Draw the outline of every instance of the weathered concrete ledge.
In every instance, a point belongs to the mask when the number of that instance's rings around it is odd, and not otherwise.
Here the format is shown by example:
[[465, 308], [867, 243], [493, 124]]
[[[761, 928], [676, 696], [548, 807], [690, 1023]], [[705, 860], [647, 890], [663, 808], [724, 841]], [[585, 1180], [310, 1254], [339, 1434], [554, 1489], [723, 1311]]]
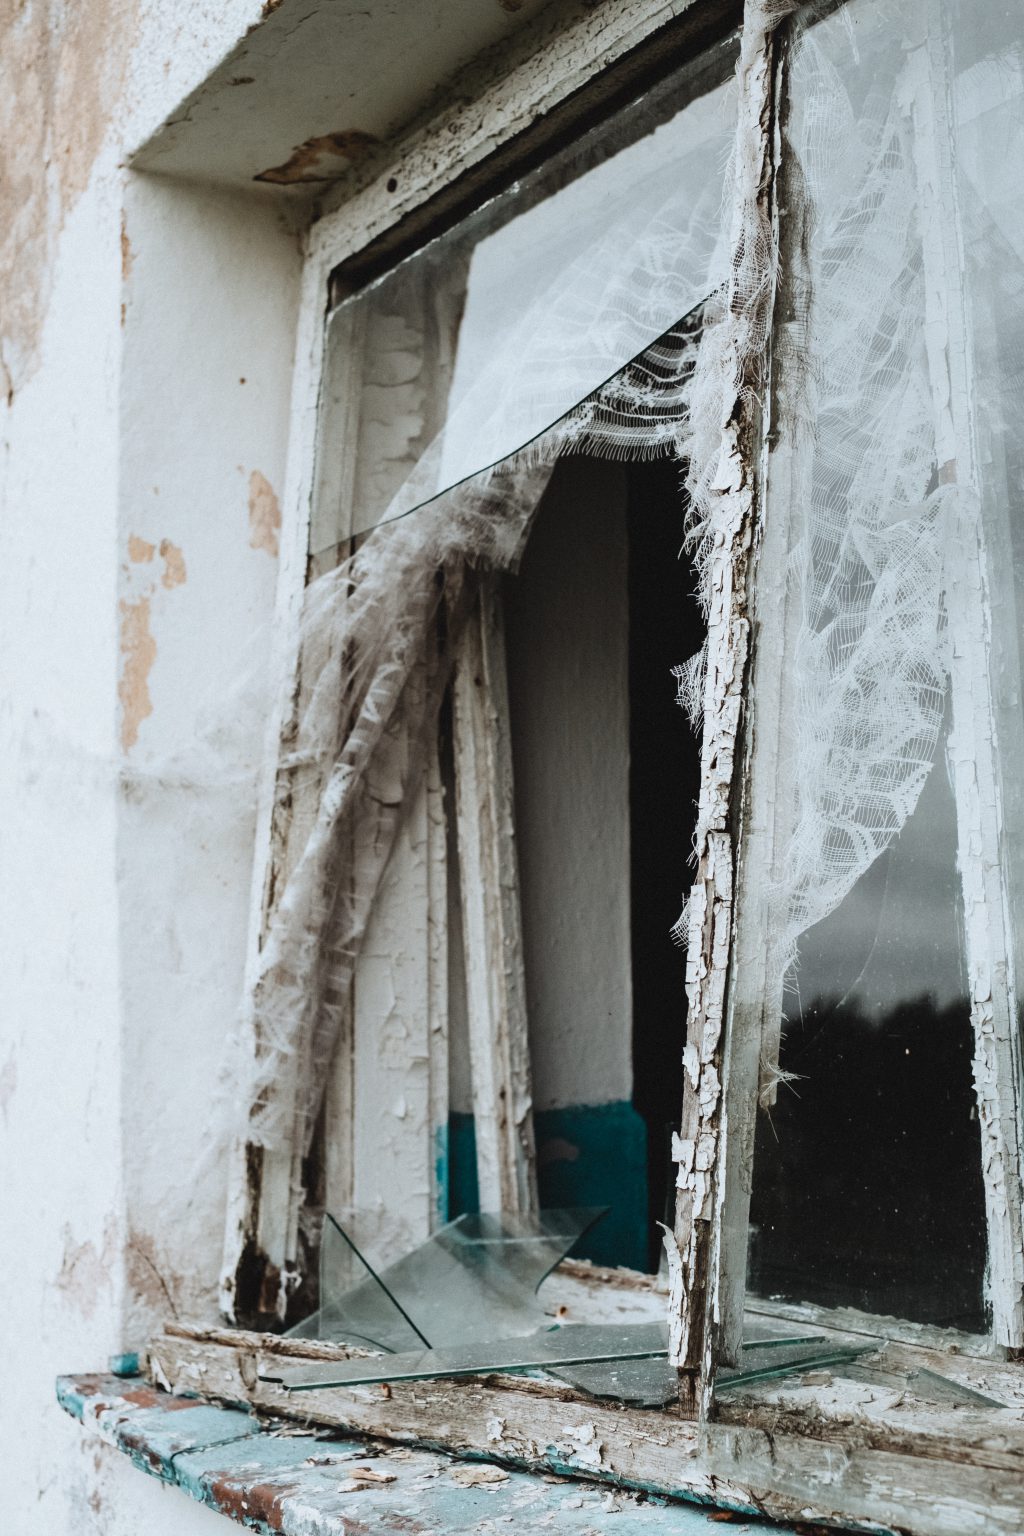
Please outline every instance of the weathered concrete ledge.
[[[722, 1514], [561, 1479], [508, 1470], [490, 1462], [459, 1460], [445, 1455], [348, 1438], [324, 1438], [289, 1425], [265, 1425], [249, 1413], [159, 1391], [140, 1377], [91, 1374], [58, 1377], [56, 1396], [68, 1414], [128, 1456], [136, 1467], [265, 1536], [364, 1536], [368, 1532], [445, 1536], [489, 1532], [506, 1525], [513, 1531], [549, 1530], [559, 1536], [692, 1536], [718, 1529]], [[793, 1529], [732, 1516], [731, 1531], [771, 1536]]]

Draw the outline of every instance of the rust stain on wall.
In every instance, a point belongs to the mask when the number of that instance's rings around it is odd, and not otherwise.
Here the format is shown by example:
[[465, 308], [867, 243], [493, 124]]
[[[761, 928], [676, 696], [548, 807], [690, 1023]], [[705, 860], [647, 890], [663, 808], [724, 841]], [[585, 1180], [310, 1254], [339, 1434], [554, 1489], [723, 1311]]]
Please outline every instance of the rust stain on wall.
[[278, 499], [270, 483], [260, 471], [255, 470], [250, 474], [248, 502], [250, 530], [250, 548], [264, 550], [273, 557], [277, 557], [279, 550], [279, 532], [281, 524], [281, 515]]
[[132, 602], [121, 599], [119, 606], [121, 617], [120, 650], [124, 660], [118, 690], [122, 713], [120, 738], [123, 750], [128, 751], [137, 743], [141, 722], [153, 712], [148, 683], [149, 675], [157, 654], [157, 646], [150, 629], [151, 607], [149, 596], [144, 596]]
[[128, 553], [130, 561], [134, 563], [144, 563], [152, 560], [155, 553], [155, 545], [132, 533], [128, 540]]
[[280, 184], [291, 184], [326, 181], [341, 175], [353, 165], [360, 163], [380, 141], [373, 135], [359, 130], [343, 130], [309, 138], [294, 149], [288, 160], [277, 166], [266, 169], [255, 176], [254, 180]]
[[161, 542], [159, 548], [160, 555], [164, 562], [164, 568], [161, 578], [162, 587], [169, 589], [182, 584], [186, 581], [187, 575], [185, 562], [182, 550], [171, 541], [165, 538]]
[[0, 96], [0, 140], [4, 147], [5, 170], [0, 182], [0, 290], [5, 295], [0, 331], [0, 382], [9, 402], [35, 369], [40, 335], [50, 295], [53, 261], [63, 220], [85, 188], [123, 91], [136, 29], [138, 0], [94, 0], [88, 5], [68, 5], [65, 0], [0, 0], [0, 46], [9, 86]]

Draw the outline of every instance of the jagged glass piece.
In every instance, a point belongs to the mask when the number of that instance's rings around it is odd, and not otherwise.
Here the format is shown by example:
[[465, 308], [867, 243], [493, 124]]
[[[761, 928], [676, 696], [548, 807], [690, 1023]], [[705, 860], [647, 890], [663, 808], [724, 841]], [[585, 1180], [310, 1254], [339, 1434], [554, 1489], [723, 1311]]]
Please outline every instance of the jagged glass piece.
[[540, 1369], [583, 1362], [618, 1362], [667, 1355], [667, 1323], [649, 1323], [596, 1325], [573, 1324], [538, 1329], [524, 1336], [493, 1338], [375, 1358], [329, 1362], [303, 1362], [286, 1366], [270, 1360], [265, 1364], [265, 1379], [278, 1382], [289, 1390], [375, 1384], [489, 1373]]
[[320, 1309], [291, 1331], [291, 1336], [356, 1344], [397, 1353], [527, 1335], [544, 1324], [544, 1312], [535, 1294], [542, 1281], [607, 1208], [572, 1208], [544, 1211], [533, 1217], [489, 1213], [463, 1215], [394, 1263], [375, 1267], [343, 1226], [328, 1214], [325, 1218], [321, 1250]]
[[[662, 1406], [675, 1399], [678, 1389], [678, 1372], [669, 1362], [666, 1355], [660, 1358], [622, 1359], [613, 1362], [575, 1366], [570, 1370], [559, 1369], [555, 1374], [561, 1379], [594, 1397], [609, 1398], [642, 1406]], [[800, 1369], [806, 1355], [819, 1356], [825, 1343], [823, 1336], [800, 1335], [777, 1338], [757, 1338], [743, 1343], [743, 1379], [751, 1379], [751, 1371], [772, 1365], [780, 1374], [789, 1374]]]

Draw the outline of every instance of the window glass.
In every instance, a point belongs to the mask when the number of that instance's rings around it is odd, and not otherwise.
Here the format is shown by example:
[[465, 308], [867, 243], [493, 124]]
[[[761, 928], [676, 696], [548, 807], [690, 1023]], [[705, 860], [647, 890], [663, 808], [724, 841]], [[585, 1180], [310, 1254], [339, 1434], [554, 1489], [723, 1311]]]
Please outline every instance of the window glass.
[[[690, 64], [370, 286], [342, 303], [328, 323], [326, 380], [321, 407], [311, 550], [317, 569], [351, 536], [407, 511], [527, 444], [701, 303], [719, 278], [724, 251], [720, 240], [722, 184], [734, 132], [734, 38]], [[353, 380], [353, 358], [366, 356], [364, 378]]]
[[978, 1331], [986, 1326], [986, 1185], [990, 1216], [1011, 1224], [997, 1181], [1012, 1199], [1015, 1045], [1006, 1028], [1015, 959], [1006, 942], [999, 869], [1014, 883], [1019, 861], [1021, 708], [1016, 572], [1020, 570], [1020, 410], [1024, 225], [1022, 16], [1002, 3], [853, 0], [804, 12], [791, 60], [783, 202], [783, 280], [776, 339], [776, 430], [766, 489], [765, 599], [762, 603], [755, 692], [757, 753], [744, 922], [766, 942], [759, 962], [748, 934], [736, 976], [739, 1007], [764, 1003], [762, 1091], [751, 1206], [750, 1285], [755, 1291]]

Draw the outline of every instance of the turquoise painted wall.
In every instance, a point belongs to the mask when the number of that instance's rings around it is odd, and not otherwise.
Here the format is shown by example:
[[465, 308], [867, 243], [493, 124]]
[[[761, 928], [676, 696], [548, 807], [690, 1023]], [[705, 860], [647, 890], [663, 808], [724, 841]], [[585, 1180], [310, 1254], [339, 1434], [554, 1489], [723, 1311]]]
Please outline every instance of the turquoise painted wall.
[[[539, 1193], [542, 1208], [608, 1205], [608, 1214], [580, 1240], [573, 1255], [605, 1265], [621, 1265], [641, 1270], [646, 1267], [649, 1235], [647, 1231], [647, 1133], [644, 1121], [627, 1100], [613, 1103], [545, 1110], [535, 1113]], [[453, 1114], [450, 1119], [447, 1149], [439, 1149], [439, 1172], [447, 1166], [448, 1219], [479, 1210], [474, 1121], [471, 1114]]]

